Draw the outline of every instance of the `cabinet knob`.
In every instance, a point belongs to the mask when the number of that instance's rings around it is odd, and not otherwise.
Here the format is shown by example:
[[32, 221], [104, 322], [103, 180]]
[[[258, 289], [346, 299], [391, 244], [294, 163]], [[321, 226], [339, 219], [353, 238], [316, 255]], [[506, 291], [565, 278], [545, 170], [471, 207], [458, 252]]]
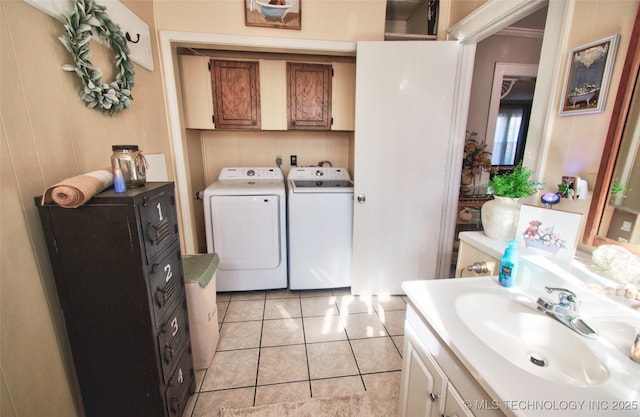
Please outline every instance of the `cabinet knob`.
[[168, 363], [170, 363], [173, 358], [175, 353], [174, 352], [173, 348], [169, 346], [166, 346], [165, 349], [165, 361]]
[[429, 397], [432, 402], [436, 402], [440, 397], [440, 395], [437, 395], [433, 393], [431, 393], [430, 392]]
[[357, 196], [357, 202], [360, 204], [364, 204], [366, 200], [366, 196], [361, 194]]

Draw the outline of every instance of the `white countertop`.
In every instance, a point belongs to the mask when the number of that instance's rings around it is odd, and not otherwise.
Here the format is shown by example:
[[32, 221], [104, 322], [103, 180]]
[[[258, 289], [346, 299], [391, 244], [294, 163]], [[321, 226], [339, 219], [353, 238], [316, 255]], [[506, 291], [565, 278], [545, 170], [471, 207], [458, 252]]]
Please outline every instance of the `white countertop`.
[[403, 288], [412, 304], [491, 397], [500, 402], [506, 414], [513, 416], [640, 416], [640, 365], [628, 358], [633, 337], [624, 333], [622, 340], [610, 340], [601, 335], [595, 340], [587, 339], [566, 328], [571, 335], [581, 339], [600, 360], [608, 372], [608, 378], [600, 385], [584, 386], [552, 382], [527, 371], [505, 359], [474, 334], [462, 320], [456, 308], [456, 300], [463, 295], [483, 292], [516, 299], [536, 300], [540, 296], [551, 298], [555, 297], [545, 293], [544, 286], [560, 286], [573, 290], [582, 302], [581, 316], [597, 330], [600, 321], [621, 319], [640, 328], [640, 313], [613, 301], [606, 296], [594, 293], [582, 287], [580, 280], [571, 274], [561, 277], [550, 271], [558, 268], [546, 258], [533, 258], [521, 263], [517, 287], [507, 289], [498, 285], [496, 277], [410, 281], [404, 283]]

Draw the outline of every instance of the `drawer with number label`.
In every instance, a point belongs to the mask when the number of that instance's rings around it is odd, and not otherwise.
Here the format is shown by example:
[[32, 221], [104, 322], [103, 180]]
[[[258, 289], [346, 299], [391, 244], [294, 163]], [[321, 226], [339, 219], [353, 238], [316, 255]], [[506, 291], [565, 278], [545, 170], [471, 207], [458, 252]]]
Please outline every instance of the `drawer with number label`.
[[154, 261], [148, 268], [148, 276], [154, 311], [156, 328], [169, 313], [178, 300], [184, 299], [184, 280], [180, 250], [178, 245], [174, 245], [169, 251], [161, 260]]
[[175, 198], [173, 192], [165, 192], [145, 199], [144, 203], [139, 205], [140, 216], [147, 262], [149, 263], [163, 251], [167, 247], [177, 240], [178, 233], [177, 218], [175, 208]]
[[178, 306], [165, 322], [160, 326], [160, 331], [158, 335], [158, 347], [160, 351], [163, 378], [166, 383], [182, 353], [188, 345], [189, 335], [187, 324], [187, 318], [186, 299], [183, 298], [182, 302]]
[[192, 359], [190, 352], [185, 352], [180, 361], [179, 365], [167, 383], [165, 393], [166, 405], [170, 416], [181, 416], [187, 401], [190, 394], [194, 392], [195, 384], [195, 380], [192, 371], [191, 363]]

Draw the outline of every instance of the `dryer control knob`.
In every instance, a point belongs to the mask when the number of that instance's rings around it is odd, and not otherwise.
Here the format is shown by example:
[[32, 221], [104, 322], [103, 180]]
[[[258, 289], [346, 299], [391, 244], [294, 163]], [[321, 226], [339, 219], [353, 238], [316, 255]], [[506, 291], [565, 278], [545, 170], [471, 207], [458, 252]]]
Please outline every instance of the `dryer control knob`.
[[249, 169], [247, 172], [247, 176], [255, 176], [255, 171], [253, 169]]
[[323, 176], [324, 172], [323, 170], [316, 170], [315, 173], [316, 176]]

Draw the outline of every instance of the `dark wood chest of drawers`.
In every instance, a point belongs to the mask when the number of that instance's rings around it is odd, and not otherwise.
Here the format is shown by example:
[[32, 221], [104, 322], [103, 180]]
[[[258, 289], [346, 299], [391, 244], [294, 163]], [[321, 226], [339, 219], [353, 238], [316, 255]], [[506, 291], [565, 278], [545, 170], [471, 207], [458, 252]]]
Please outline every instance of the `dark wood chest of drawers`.
[[190, 345], [188, 322], [173, 183], [148, 183], [144, 187], [130, 189], [124, 193], [115, 193], [112, 188], [101, 193], [79, 208], [69, 209], [52, 204], [43, 205], [36, 199], [48, 248], [87, 417], [157, 417], [181, 416], [188, 398], [195, 386]]

